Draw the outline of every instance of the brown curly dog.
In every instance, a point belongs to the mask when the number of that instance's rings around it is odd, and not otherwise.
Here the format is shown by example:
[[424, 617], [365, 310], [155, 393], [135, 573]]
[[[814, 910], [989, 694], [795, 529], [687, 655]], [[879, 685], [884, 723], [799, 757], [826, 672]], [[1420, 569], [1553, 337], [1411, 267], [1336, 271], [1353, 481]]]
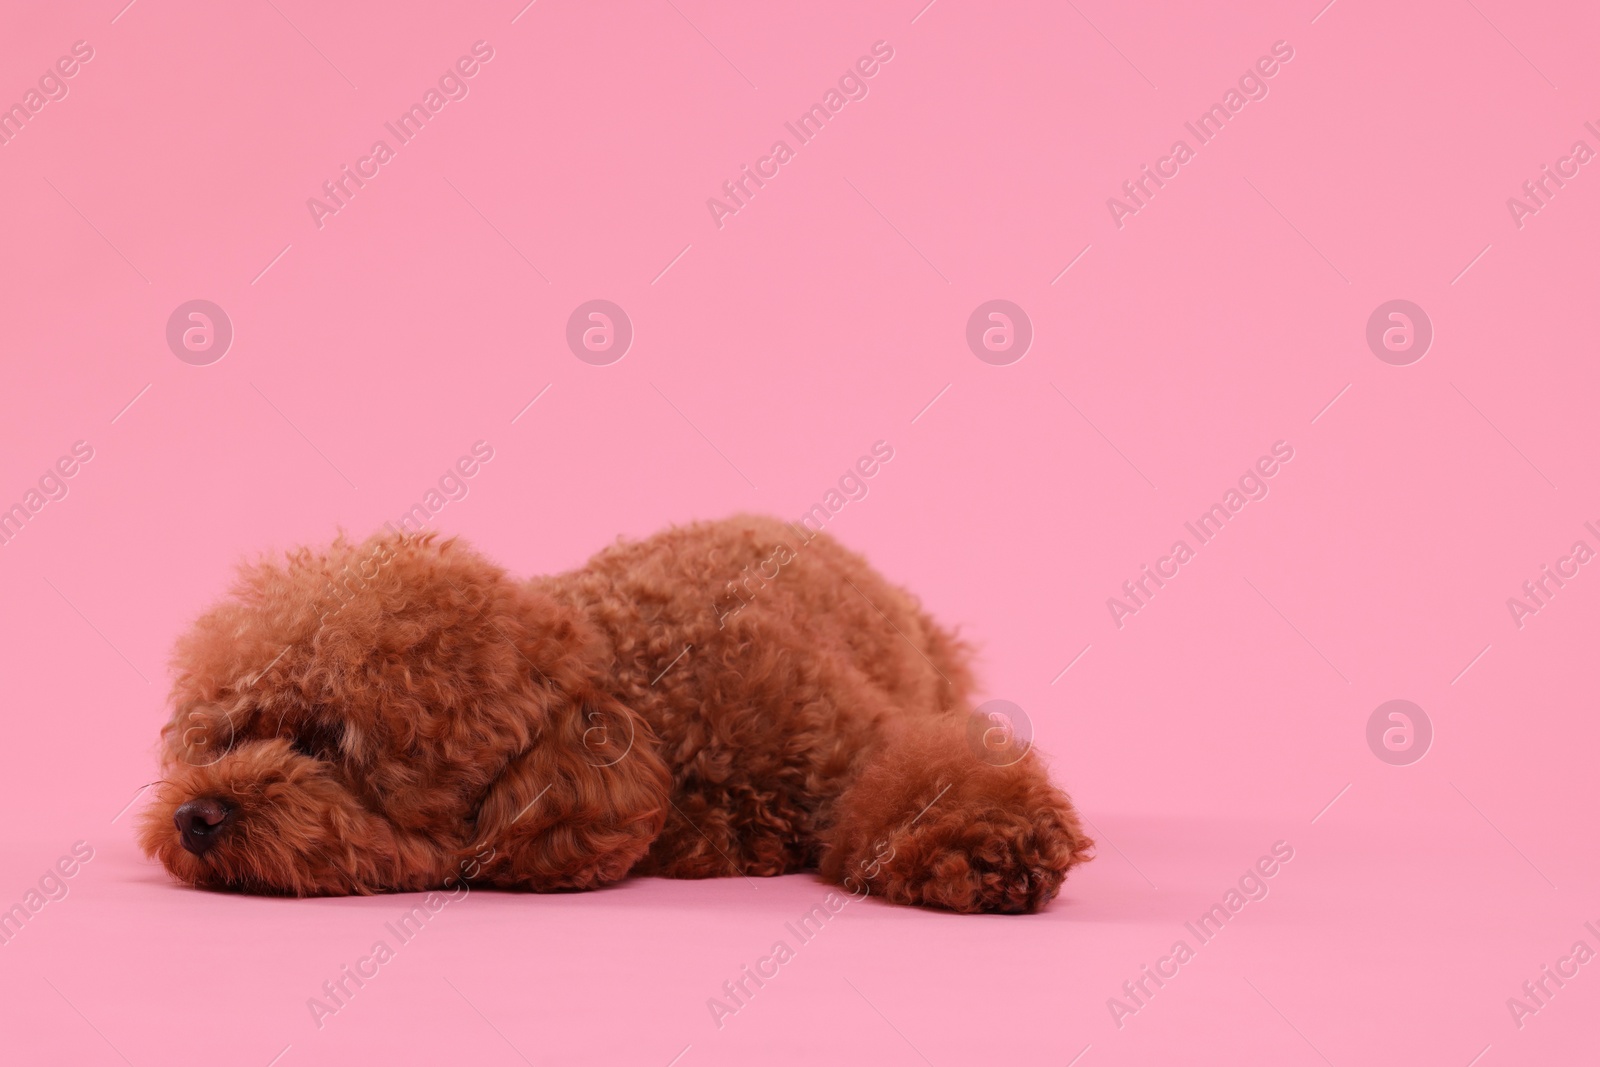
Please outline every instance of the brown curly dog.
[[204, 888], [301, 895], [413, 891], [467, 885], [539, 891], [598, 887], [633, 873], [682, 878], [767, 875], [810, 869], [854, 892], [961, 911], [1035, 912], [1092, 847], [1071, 804], [1024, 741], [973, 715], [965, 647], [935, 625], [914, 600], [830, 537], [755, 516], [671, 529], [639, 543], [618, 542], [574, 572], [520, 583], [458, 541], [390, 534], [245, 567], [230, 597], [203, 617], [176, 647], [172, 718], [162, 731], [163, 778], [139, 826], [140, 845], [180, 881]]

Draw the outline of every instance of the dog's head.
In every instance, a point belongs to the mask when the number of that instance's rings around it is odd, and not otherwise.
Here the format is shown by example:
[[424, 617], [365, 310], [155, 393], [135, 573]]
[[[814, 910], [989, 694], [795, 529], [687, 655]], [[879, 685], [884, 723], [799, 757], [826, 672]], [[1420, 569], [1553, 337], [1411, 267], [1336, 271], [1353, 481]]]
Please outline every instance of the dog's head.
[[384, 534], [357, 545], [340, 539], [328, 550], [245, 567], [229, 598], [202, 617], [176, 647], [172, 718], [162, 730], [162, 779], [138, 829], [141, 846], [182, 882], [207, 888], [304, 895], [449, 888], [464, 881], [533, 889], [589, 887], [619, 878], [643, 855], [664, 821], [670, 778], [646, 723], [600, 685], [612, 656], [580, 611], [549, 587], [520, 583], [457, 542]]

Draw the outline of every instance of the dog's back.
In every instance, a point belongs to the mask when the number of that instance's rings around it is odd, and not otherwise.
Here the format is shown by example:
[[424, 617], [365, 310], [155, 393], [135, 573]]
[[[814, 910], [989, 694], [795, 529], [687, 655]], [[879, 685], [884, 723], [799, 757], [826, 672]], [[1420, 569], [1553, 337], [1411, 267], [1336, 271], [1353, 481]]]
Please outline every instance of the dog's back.
[[828, 808], [887, 725], [897, 718], [957, 715], [966, 707], [972, 682], [964, 647], [929, 618], [910, 594], [893, 585], [827, 533], [814, 533], [765, 517], [745, 515], [673, 528], [638, 542], [618, 542], [570, 573], [536, 581], [582, 610], [613, 645], [616, 697], [647, 720], [675, 777], [674, 811], [640, 871], [686, 877], [778, 873], [816, 865]]

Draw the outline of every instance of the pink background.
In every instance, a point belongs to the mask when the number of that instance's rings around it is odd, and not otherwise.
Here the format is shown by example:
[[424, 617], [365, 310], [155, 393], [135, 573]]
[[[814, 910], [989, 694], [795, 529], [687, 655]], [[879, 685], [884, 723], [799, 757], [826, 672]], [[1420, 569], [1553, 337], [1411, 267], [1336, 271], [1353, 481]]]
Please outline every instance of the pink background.
[[[78, 39], [95, 55], [0, 153], [6, 255], [0, 258], [0, 505], [15, 503], [80, 439], [95, 455], [0, 553], [0, 666], [6, 679], [0, 907], [10, 906], [78, 839], [96, 855], [0, 952], [0, 1055], [10, 1062], [90, 1064], [555, 1063], [993, 1063], [1555, 1064], [1596, 1057], [1600, 963], [1590, 963], [1520, 1029], [1505, 1002], [1600, 924], [1594, 683], [1600, 579], [1589, 565], [1519, 630], [1505, 602], [1600, 520], [1594, 250], [1600, 183], [1589, 165], [1519, 229], [1505, 202], [1600, 121], [1600, 15], [1583, 3], [1302, 1], [1150, 6], [891, 2], [806, 4], [493, 2], [341, 5], [103, 0], [12, 8], [0, 44], [0, 103], [19, 99]], [[627, 883], [593, 895], [474, 895], [446, 910], [319, 1030], [305, 1004], [415, 899], [248, 900], [179, 889], [133, 848], [129, 804], [151, 776], [173, 637], [222, 590], [241, 555], [371, 530], [407, 509], [478, 439], [496, 456], [435, 520], [522, 574], [572, 567], [613, 538], [747, 509], [798, 518], [879, 438], [896, 456], [828, 527], [980, 644], [987, 694], [1017, 702], [1101, 840], [1100, 856], [1038, 917], [967, 917], [853, 903], [719, 1031], [705, 1003], [825, 893], [816, 878]], [[1105, 603], [1279, 439], [1296, 450], [1270, 487], [1120, 630]], [[479, 39], [495, 58], [320, 231], [305, 204]], [[1111, 998], [1280, 839], [1295, 859], [1136, 1015], [1113, 1022]], [[1280, 39], [1295, 57], [1120, 230], [1105, 204]], [[705, 206], [880, 39], [895, 53], [835, 119], [719, 230]], [[637, 337], [620, 363], [591, 367], [566, 348], [567, 316], [594, 297], [626, 308]], [[168, 315], [195, 297], [223, 306], [237, 335], [219, 363], [187, 365], [164, 342]], [[992, 367], [966, 347], [967, 316], [994, 297], [1024, 307], [1036, 337], [1020, 362]], [[1424, 307], [1436, 336], [1421, 362], [1392, 367], [1366, 347], [1368, 315], [1396, 297]], [[1391, 698], [1417, 702], [1436, 732], [1425, 759], [1391, 767], [1367, 748], [1367, 717]]]

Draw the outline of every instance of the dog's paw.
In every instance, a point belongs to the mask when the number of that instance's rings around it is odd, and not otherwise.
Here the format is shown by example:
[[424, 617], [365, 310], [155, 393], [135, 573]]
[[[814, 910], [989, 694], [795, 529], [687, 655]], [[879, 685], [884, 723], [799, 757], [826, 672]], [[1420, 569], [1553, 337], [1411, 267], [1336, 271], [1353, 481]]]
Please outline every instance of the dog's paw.
[[845, 888], [877, 894], [894, 903], [940, 907], [959, 912], [1028, 913], [1037, 911], [1057, 895], [1069, 869], [1085, 857], [1092, 843], [1060, 822], [1053, 812], [1030, 814], [996, 811], [975, 813], [956, 811], [937, 817], [932, 816], [886, 835], [845, 878]]
[[1039, 910], [1057, 894], [1070, 867], [1089, 859], [1093, 847], [1069, 798], [1051, 783], [1042, 760], [1033, 751], [1017, 751], [1008, 759], [979, 758], [960, 720], [940, 722], [901, 732], [874, 754], [834, 808], [819, 869], [823, 877], [858, 895], [874, 894], [895, 903], [941, 907], [961, 912], [1030, 912]]

